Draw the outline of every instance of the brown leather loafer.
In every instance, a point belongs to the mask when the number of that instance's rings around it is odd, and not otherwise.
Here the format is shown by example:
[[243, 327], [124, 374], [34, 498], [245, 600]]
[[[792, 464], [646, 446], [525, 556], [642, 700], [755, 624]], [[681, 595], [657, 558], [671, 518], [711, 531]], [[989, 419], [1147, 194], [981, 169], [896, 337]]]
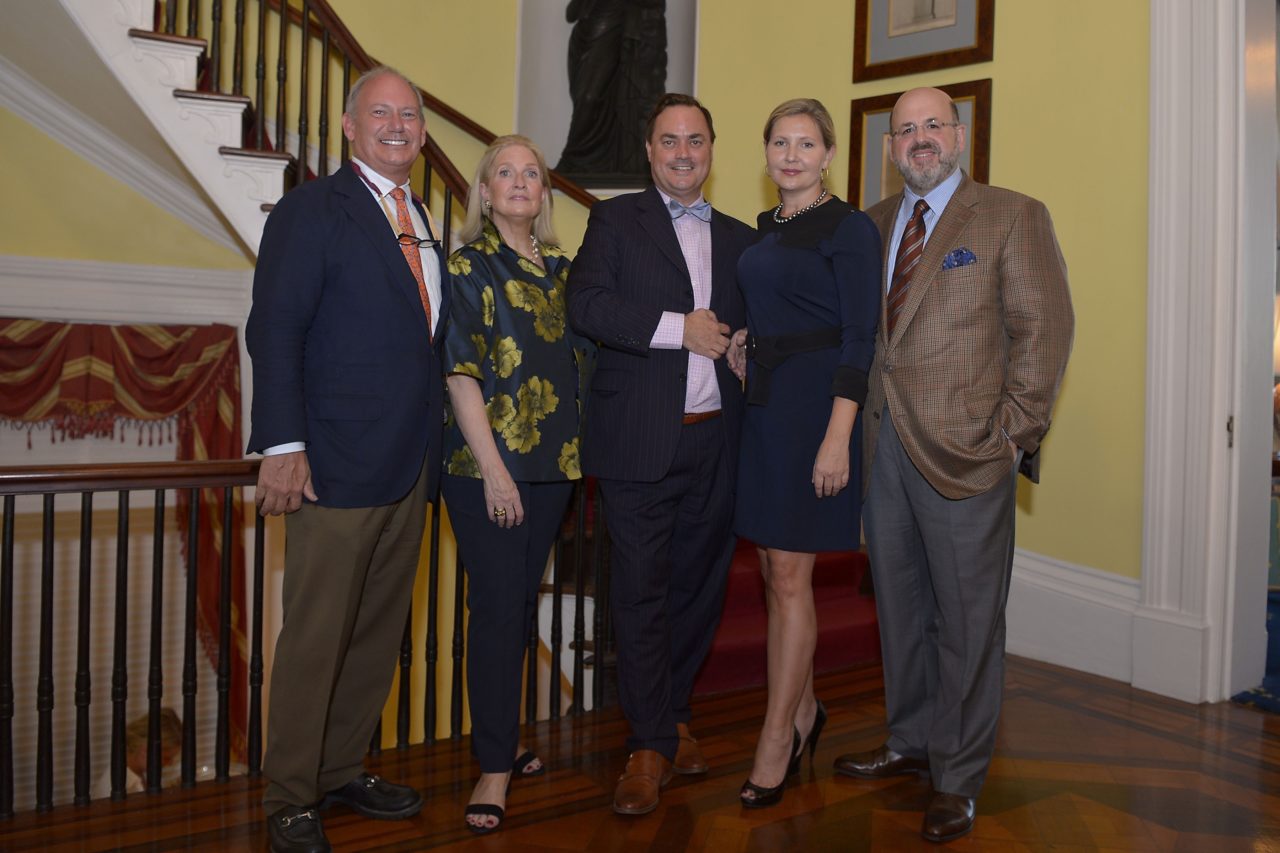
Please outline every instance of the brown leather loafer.
[[936, 792], [933, 796], [924, 815], [921, 832], [922, 837], [931, 842], [945, 842], [963, 836], [972, 830], [975, 814], [975, 802], [973, 798], [948, 793]]
[[833, 764], [836, 772], [850, 777], [875, 779], [913, 773], [927, 772], [929, 768], [927, 759], [913, 758], [902, 755], [883, 745], [869, 752], [847, 754], [839, 756]]
[[677, 723], [676, 727], [679, 737], [679, 743], [673, 764], [673, 771], [678, 774], [685, 775], [694, 775], [708, 772], [709, 766], [702, 753], [695, 738], [691, 735], [688, 725], [683, 723]]
[[669, 781], [672, 775], [672, 763], [656, 750], [638, 750], [631, 754], [615, 790], [613, 807], [616, 814], [641, 815], [653, 811], [658, 806], [660, 788]]

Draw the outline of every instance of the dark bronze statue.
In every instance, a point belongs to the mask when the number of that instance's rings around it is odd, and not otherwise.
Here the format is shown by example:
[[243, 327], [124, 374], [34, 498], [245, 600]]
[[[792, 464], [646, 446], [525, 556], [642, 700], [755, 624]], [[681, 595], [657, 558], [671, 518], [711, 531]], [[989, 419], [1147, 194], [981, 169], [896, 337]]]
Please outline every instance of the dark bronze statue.
[[568, 139], [556, 169], [580, 183], [597, 186], [633, 186], [643, 184], [649, 172], [644, 150], [643, 123], [653, 103], [666, 87], [666, 43], [665, 0], [569, 0], [565, 18], [574, 25], [568, 48], [569, 86], [573, 110]]

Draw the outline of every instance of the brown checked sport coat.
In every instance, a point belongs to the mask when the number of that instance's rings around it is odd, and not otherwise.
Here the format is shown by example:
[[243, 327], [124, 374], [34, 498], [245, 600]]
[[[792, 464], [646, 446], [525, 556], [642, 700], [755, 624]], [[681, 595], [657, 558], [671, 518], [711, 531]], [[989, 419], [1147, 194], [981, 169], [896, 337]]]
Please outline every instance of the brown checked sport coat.
[[[1039, 201], [1012, 191], [978, 184], [965, 174], [927, 241], [892, 337], [885, 337], [884, 299], [866, 409], [864, 434], [865, 472], [870, 472], [883, 409], [887, 404], [903, 446], [920, 472], [942, 495], [956, 500], [985, 492], [1010, 473], [1010, 453], [1005, 434], [1029, 455], [1036, 451], [1046, 431], [1071, 348], [1074, 322], [1065, 265], [1047, 209]], [[868, 212], [883, 237], [886, 276], [890, 269], [890, 244], [901, 193], [874, 205]]]

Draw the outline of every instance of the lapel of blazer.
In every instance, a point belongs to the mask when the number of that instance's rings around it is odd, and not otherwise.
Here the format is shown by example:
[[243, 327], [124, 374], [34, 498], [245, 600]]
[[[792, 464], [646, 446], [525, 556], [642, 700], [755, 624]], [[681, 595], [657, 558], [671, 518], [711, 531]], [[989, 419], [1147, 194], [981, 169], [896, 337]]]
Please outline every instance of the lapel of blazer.
[[900, 341], [941, 268], [943, 259], [954, 245], [975, 214], [974, 206], [979, 203], [972, 182], [968, 175], [963, 175], [961, 181], [929, 237], [911, 281], [901, 314], [895, 326], [894, 333], [887, 345], [890, 350]]
[[676, 236], [669, 212], [663, 204], [661, 197], [655, 188], [651, 187], [639, 194], [636, 205], [640, 225], [665, 257], [682, 273], [684, 279], [691, 289], [691, 276]]
[[416, 308], [415, 314], [421, 319], [422, 328], [426, 333], [426, 316], [423, 310], [417, 283], [403, 253], [390, 230], [388, 220], [381, 207], [347, 163], [335, 175], [335, 190], [344, 197], [342, 206], [372, 245], [376, 254], [386, 267], [388, 283]]

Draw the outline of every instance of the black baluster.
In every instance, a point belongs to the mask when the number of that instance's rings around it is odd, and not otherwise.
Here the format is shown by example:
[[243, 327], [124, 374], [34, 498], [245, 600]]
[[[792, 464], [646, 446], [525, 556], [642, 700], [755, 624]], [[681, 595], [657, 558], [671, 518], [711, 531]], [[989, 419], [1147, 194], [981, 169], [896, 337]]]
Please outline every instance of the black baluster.
[[276, 102], [277, 114], [276, 119], [277, 131], [275, 143], [275, 151], [282, 153], [287, 152], [286, 141], [286, 92], [287, 70], [287, 46], [289, 25], [287, 5], [282, 2], [279, 17], [279, 27], [278, 50], [276, 79], [277, 83]]
[[316, 176], [321, 177], [328, 175], [328, 139], [330, 107], [329, 100], [330, 44], [330, 34], [327, 28], [322, 31], [320, 74], [320, 86], [317, 161]]
[[[349, 57], [344, 56], [342, 90], [344, 94], [344, 110], [345, 108], [345, 99], [350, 90], [351, 82], [352, 63]], [[344, 132], [341, 142], [341, 161], [344, 162], [349, 158], [349, 142]]]
[[453, 627], [450, 738], [456, 740], [461, 738], [463, 694], [463, 658], [465, 649], [464, 636], [464, 605], [466, 580], [463, 562], [459, 557], [456, 564]]
[[441, 501], [437, 498], [431, 509], [431, 540], [429, 561], [427, 619], [425, 661], [424, 742], [429, 745], [436, 740], [436, 667], [438, 652], [438, 593], [440, 542], [440, 525]]
[[377, 720], [371, 739], [369, 749], [369, 755], [375, 757], [380, 755], [382, 750], [381, 742], [382, 740], [382, 722], [380, 714]]
[[217, 695], [217, 721], [215, 747], [215, 778], [224, 782], [229, 776], [230, 740], [231, 633], [232, 568], [234, 493], [232, 486], [223, 486], [222, 528], [222, 547], [220, 573], [219, 612], [219, 637], [216, 685]]
[[604, 547], [606, 527], [604, 520], [598, 484], [592, 505], [593, 511], [593, 557], [594, 571], [593, 580], [594, 594], [592, 667], [593, 671], [592, 699], [593, 711], [598, 711], [602, 708], [605, 662], [605, 629], [604, 622], [607, 605], [604, 590]]
[[194, 38], [198, 36], [199, 4], [198, 0], [188, 0], [187, 5], [187, 37]]
[[89, 665], [90, 608], [92, 535], [92, 492], [84, 492], [81, 499], [78, 595], [77, 661], [75, 685], [76, 725], [75, 756], [74, 801], [77, 806], [89, 803], [90, 777], [91, 770], [89, 746], [89, 708], [91, 697], [91, 682]]
[[37, 683], [37, 703], [38, 721], [37, 756], [36, 812], [46, 812], [52, 809], [52, 714], [54, 706], [53, 655], [54, 537], [54, 494], [45, 494], [43, 500], [43, 528], [41, 566], [41, 599], [39, 633], [39, 669]]
[[586, 548], [586, 479], [580, 480], [576, 488], [574, 501], [576, 506], [575, 531], [574, 574], [575, 604], [573, 635], [574, 656], [573, 661], [573, 696], [570, 713], [575, 716], [580, 716], [585, 711], [585, 692], [583, 685], [585, 674], [584, 662], [585, 648], [585, 576], [583, 556]]
[[265, 147], [265, 117], [266, 113], [265, 96], [266, 61], [266, 28], [268, 0], [258, 0], [257, 51], [255, 66], [255, 93], [253, 106], [255, 113], [254, 149], [261, 150]]
[[[446, 187], [444, 191], [444, 204], [442, 220], [442, 232], [443, 248], [447, 255], [451, 243], [453, 211], [453, 195], [451, 190]], [[429, 196], [424, 196], [424, 198], [429, 198]]]
[[526, 723], [531, 724], [536, 721], [538, 691], [537, 680], [538, 624], [536, 605], [533, 617], [530, 621], [526, 642], [525, 705], [525, 711]]
[[258, 777], [261, 773], [262, 737], [262, 691], [264, 671], [263, 654], [263, 612], [265, 523], [261, 514], [255, 513], [253, 564], [253, 592], [251, 652], [249, 664], [249, 702], [247, 756], [249, 777]]
[[127, 745], [126, 740], [127, 660], [129, 491], [121, 490], [118, 494], [117, 519], [117, 537], [112, 681], [112, 734], [110, 768], [112, 801], [125, 799]]
[[181, 782], [183, 788], [194, 787], [196, 770], [196, 728], [195, 723], [197, 682], [196, 657], [197, 604], [199, 549], [199, 521], [201, 493], [200, 488], [191, 488], [189, 495], [188, 530], [188, 558], [185, 606], [184, 658], [182, 684], [183, 704], [183, 722]]
[[147, 791], [160, 792], [163, 762], [160, 726], [163, 691], [163, 656], [164, 570], [165, 490], [159, 489], [154, 491], [153, 530], [151, 608], [149, 634], [149, 661], [147, 691], [148, 703]]
[[400, 649], [397, 715], [396, 722], [396, 745], [399, 750], [408, 749], [410, 730], [410, 694], [411, 684], [410, 673], [412, 657], [412, 605], [407, 616]]
[[[210, 91], [221, 92], [221, 71], [222, 39], [221, 35], [223, 14], [221, 0], [212, 0], [211, 39], [209, 45], [209, 75]], [[190, 1], [195, 5], [195, 0]]]
[[168, 34], [176, 34], [176, 28], [177, 0], [165, 0], [164, 15], [164, 32]]
[[6, 494], [3, 501], [3, 532], [0, 536], [0, 818], [11, 818], [14, 814], [14, 789], [12, 724], [15, 711], [13, 681], [13, 561], [16, 496]]
[[562, 565], [564, 557], [563, 537], [562, 533], [557, 537], [553, 546], [552, 591], [549, 661], [549, 694], [548, 705], [549, 719], [555, 720], [561, 718], [561, 695], [560, 684], [562, 633]]
[[235, 26], [233, 45], [233, 95], [243, 95], [244, 51], [244, 34], [245, 0], [237, 0], [234, 14]]
[[296, 185], [300, 186], [307, 178], [308, 101], [309, 51], [311, 38], [309, 29], [310, 13], [310, 0], [303, 0], [301, 14], [301, 35], [298, 126], [298, 143]]

